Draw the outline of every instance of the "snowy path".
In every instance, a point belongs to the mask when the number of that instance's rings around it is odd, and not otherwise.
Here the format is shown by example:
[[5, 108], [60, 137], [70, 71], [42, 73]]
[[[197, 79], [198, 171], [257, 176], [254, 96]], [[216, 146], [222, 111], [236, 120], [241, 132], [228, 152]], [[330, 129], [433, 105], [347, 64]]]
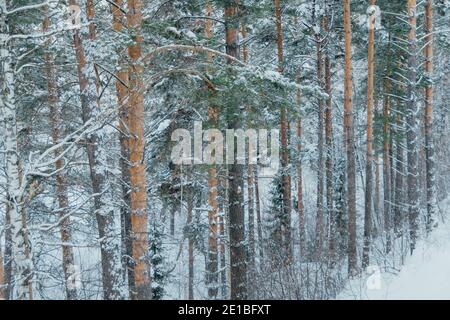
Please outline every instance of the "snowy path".
[[370, 276], [371, 279], [355, 280], [351, 282], [341, 295], [340, 299], [357, 299], [382, 300], [386, 299], [393, 300], [401, 300], [412, 299], [410, 300], [450, 299], [450, 223], [449, 222], [440, 226], [427, 240], [421, 241], [417, 249], [412, 256], [406, 257], [405, 264], [397, 275], [384, 273], [379, 276]]

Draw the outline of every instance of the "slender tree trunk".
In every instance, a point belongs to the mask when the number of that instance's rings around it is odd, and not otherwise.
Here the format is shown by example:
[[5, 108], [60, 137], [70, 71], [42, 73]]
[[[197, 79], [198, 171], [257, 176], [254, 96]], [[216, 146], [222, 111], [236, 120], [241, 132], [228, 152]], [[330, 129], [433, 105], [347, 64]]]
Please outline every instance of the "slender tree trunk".
[[348, 267], [350, 275], [356, 275], [358, 268], [357, 258], [356, 229], [356, 189], [355, 166], [354, 134], [353, 113], [352, 55], [351, 13], [350, 8], [350, 0], [344, 0], [344, 21], [345, 43], [345, 65], [344, 118], [345, 143], [347, 156], [347, 188], [348, 232], [349, 236], [348, 247]]
[[[103, 289], [103, 295], [106, 300], [115, 300], [121, 298], [120, 285], [121, 273], [118, 254], [119, 249], [115, 239], [115, 229], [114, 212], [110, 210], [109, 201], [103, 194], [110, 187], [104, 172], [101, 153], [104, 152], [98, 145], [101, 141], [101, 136], [97, 133], [93, 133], [87, 139], [86, 151], [88, 158], [94, 202], [94, 206], [99, 235], [101, 241], [100, 245]], [[77, 67], [80, 91], [82, 114], [82, 120], [85, 123], [100, 112], [100, 108], [98, 94], [98, 81], [94, 65], [94, 56], [95, 26], [93, 26], [94, 11], [92, 1], [87, 0], [87, 14], [90, 24], [87, 44], [84, 46], [80, 30], [74, 28], [73, 39], [77, 62]], [[69, 4], [76, 7], [78, 4], [76, 0], [70, 0]]]
[[[188, 241], [188, 300], [194, 300], [194, 245], [193, 240], [191, 236], [189, 236]], [[189, 190], [187, 196], [187, 224], [188, 226], [192, 224], [193, 212], [193, 195], [191, 190]]]
[[390, 139], [391, 135], [389, 122], [390, 112], [390, 98], [389, 96], [391, 92], [390, 74], [389, 71], [384, 80], [384, 91], [383, 114], [383, 175], [384, 195], [384, 199], [383, 203], [384, 207], [384, 227], [383, 229], [386, 236], [386, 253], [390, 252], [391, 241], [390, 237], [391, 231], [391, 201], [392, 197], [391, 190], [391, 161], [390, 152], [391, 148], [390, 143]]
[[[297, 162], [297, 207], [299, 223], [299, 234], [300, 258], [305, 257], [306, 249], [306, 235], [305, 216], [303, 198], [303, 184], [302, 163], [301, 159], [302, 147], [302, 120], [300, 116], [298, 117], [296, 131], [298, 141], [297, 144], [298, 159]], [[301, 109], [301, 90], [297, 88], [296, 101], [300, 112]], [[300, 73], [297, 77], [297, 84], [301, 83], [300, 82]]]
[[[208, 237], [208, 258], [206, 280], [206, 284], [208, 288], [208, 297], [211, 299], [216, 299], [218, 294], [218, 243], [217, 239], [218, 235], [218, 217], [217, 217], [219, 209], [218, 196], [218, 184], [217, 169], [216, 165], [211, 165], [208, 169], [208, 202], [209, 206], [208, 217], [209, 228]], [[219, 109], [214, 106], [209, 106], [208, 111], [208, 121], [210, 126], [214, 128], [218, 125], [219, 117]], [[212, 39], [213, 33], [212, 26], [213, 28], [212, 20], [206, 18], [205, 25], [205, 34], [208, 39]], [[210, 18], [213, 14], [213, 5], [207, 0], [206, 7], [206, 15]], [[207, 59], [210, 64], [213, 58], [209, 52]], [[209, 94], [211, 97], [215, 94], [210, 90]]]
[[375, 165], [375, 185], [374, 206], [374, 217], [373, 221], [377, 223], [373, 226], [372, 231], [372, 237], [378, 236], [378, 232], [380, 224], [380, 171], [380, 159], [379, 155], [376, 156]]
[[[404, 160], [405, 160], [404, 153], [404, 137], [400, 136], [398, 139], [396, 148], [395, 183], [395, 194], [393, 215], [394, 229], [394, 233], [397, 238], [401, 236], [403, 232], [404, 212], [405, 201], [404, 182], [405, 171]], [[397, 118], [397, 130], [399, 131], [403, 130], [402, 120], [399, 115]]]
[[[126, 62], [126, 57], [123, 52], [124, 49], [121, 45], [117, 53], [119, 61], [117, 65], [118, 69], [116, 72], [116, 92], [118, 103], [118, 121], [120, 150], [121, 186], [122, 190], [121, 217], [122, 259], [122, 264], [127, 276], [130, 296], [132, 299], [135, 291], [135, 284], [133, 268], [132, 253], [131, 224], [131, 214], [130, 210], [131, 206], [130, 189], [130, 180], [129, 163], [128, 159], [130, 151], [129, 146], [129, 142], [128, 103], [128, 87], [129, 83], [128, 70]], [[127, 20], [122, 10], [124, 4], [124, 0], [114, 0], [114, 4], [111, 7], [113, 18], [113, 28], [115, 32], [122, 33]]]
[[127, 19], [129, 31], [132, 37], [132, 42], [128, 45], [129, 67], [129, 99], [128, 108], [130, 137], [129, 142], [130, 153], [129, 157], [130, 167], [131, 207], [132, 245], [133, 257], [135, 264], [134, 271], [136, 291], [135, 299], [142, 300], [151, 299], [151, 289], [150, 266], [148, 255], [148, 226], [147, 195], [144, 153], [144, 88], [142, 76], [143, 71], [143, 67], [140, 61], [142, 54], [141, 44], [143, 40], [141, 27], [142, 21], [142, 4], [141, 0], [128, 0], [128, 10]]
[[259, 184], [259, 179], [258, 166], [257, 164], [253, 166], [254, 172], [253, 176], [254, 178], [255, 201], [256, 215], [257, 230], [258, 238], [258, 245], [260, 261], [262, 262], [263, 258], [263, 245], [262, 226], [261, 207], [260, 203]]
[[[64, 160], [60, 156], [62, 150], [58, 149], [55, 152], [55, 168], [58, 173], [56, 175], [56, 192], [61, 220], [60, 224], [60, 228], [62, 247], [62, 263], [65, 279], [66, 295], [68, 300], [77, 300], [77, 294], [76, 288], [70, 282], [73, 277], [74, 269], [74, 258], [72, 246], [63, 244], [72, 242], [72, 238], [70, 218], [67, 214], [67, 210], [69, 202], [67, 192], [67, 184], [62, 170], [64, 166]], [[46, 81], [47, 79], [48, 98], [50, 121], [52, 132], [52, 141], [54, 145], [60, 144], [61, 134], [63, 128], [61, 116], [61, 108], [58, 95], [57, 80], [56, 72], [54, 62], [54, 58], [48, 47], [44, 55]], [[47, 33], [50, 22], [47, 11], [43, 24], [43, 31]], [[51, 40], [46, 43], [50, 44]]]
[[[366, 177], [365, 200], [364, 231], [364, 239], [362, 265], [363, 269], [367, 268], [370, 262], [369, 258], [371, 242], [372, 216], [372, 210], [373, 174], [373, 113], [374, 99], [373, 95], [374, 85], [374, 49], [375, 27], [375, 11], [369, 17], [369, 30], [368, 53], [368, 90], [367, 97], [368, 95], [367, 112], [367, 129], [366, 133], [367, 135], [366, 166]], [[374, 6], [375, 4], [375, 0], [371, 0], [369, 5]]]
[[[291, 238], [291, 179], [288, 168], [289, 162], [288, 137], [288, 126], [286, 116], [286, 109], [283, 105], [281, 109], [280, 122], [281, 144], [281, 162], [283, 193], [283, 220], [281, 224], [282, 226], [283, 250], [286, 250], [288, 260], [292, 257]], [[284, 66], [283, 65], [283, 42], [282, 23], [281, 0], [274, 0], [275, 8], [276, 31], [277, 37], [277, 49], [278, 69], [279, 73], [283, 73]]]
[[406, 119], [407, 127], [407, 165], [408, 169], [407, 176], [407, 184], [409, 211], [410, 248], [412, 253], [415, 249], [418, 233], [419, 202], [418, 177], [418, 147], [419, 143], [418, 138], [418, 108], [416, 92], [417, 70], [417, 57], [416, 16], [416, 0], [407, 0], [407, 7], [408, 19], [410, 29], [408, 35], [408, 72], [407, 76], [408, 80], [407, 97], [408, 97]]
[[11, 218], [10, 213], [9, 204], [8, 201], [5, 205], [5, 241], [4, 264], [4, 272], [5, 282], [6, 286], [4, 292], [6, 300], [10, 300], [12, 297], [13, 270], [12, 261], [13, 261], [12, 250], [12, 237]]
[[426, 163], [426, 174], [427, 196], [427, 221], [426, 228], [428, 233], [437, 225], [437, 203], [436, 192], [435, 169], [433, 134], [433, 85], [432, 81], [433, 75], [433, 0], [426, 0], [425, 7], [425, 27], [427, 35], [425, 38], [426, 45], [425, 50], [425, 56], [426, 60], [425, 65], [425, 71], [430, 80], [427, 83], [425, 97], [425, 141]]
[[[317, 203], [316, 226], [315, 235], [316, 233], [316, 244], [315, 242], [316, 258], [319, 262], [322, 253], [324, 236], [324, 216], [323, 212], [324, 178], [323, 144], [324, 122], [324, 104], [322, 98], [319, 98], [318, 103], [318, 157], [317, 164], [318, 162], [317, 173]], [[316, 45], [316, 67], [318, 83], [319, 87], [323, 89], [323, 64], [322, 49], [320, 36], [318, 33], [315, 37]]]
[[[250, 151], [258, 147], [253, 145], [251, 139], [249, 139], [249, 146], [248, 159], [247, 174], [248, 214], [248, 271], [249, 293], [249, 297], [253, 297], [254, 293], [255, 283], [254, 285], [255, 277], [255, 256], [256, 252], [255, 247], [255, 217], [254, 194], [254, 166], [253, 161], [256, 159], [251, 159], [253, 156]], [[248, 63], [249, 56], [248, 47], [244, 44], [242, 49], [243, 61], [246, 63]], [[248, 36], [245, 24], [242, 22], [241, 29], [242, 36], [245, 40]], [[252, 109], [248, 108], [248, 112], [250, 113]]]
[[[28, 231], [26, 225], [26, 217], [24, 207], [24, 189], [25, 178], [21, 177], [17, 130], [17, 111], [15, 89], [14, 57], [11, 50], [12, 42], [8, 42], [9, 28], [5, 13], [0, 16], [0, 59], [3, 76], [1, 87], [0, 102], [0, 112], [3, 117], [2, 137], [5, 150], [4, 155], [6, 183], [6, 199], [9, 210], [10, 220], [10, 225], [6, 227], [11, 229], [12, 259], [12, 264], [14, 267], [14, 281], [18, 300], [25, 300], [32, 299], [32, 279], [33, 263], [30, 254], [28, 239]], [[4, 0], [0, 0], [0, 12], [7, 12], [7, 2]]]
[[4, 269], [3, 254], [3, 253], [0, 247], [0, 301], [2, 300], [6, 300], [6, 286]]
[[[231, 300], [245, 300], [247, 297], [247, 282], [246, 278], [247, 272], [247, 264], [246, 253], [243, 196], [241, 189], [243, 182], [243, 166], [235, 163], [229, 166], [228, 181], [229, 185], [228, 198], [229, 211], [230, 249], [230, 262], [231, 268], [230, 272], [231, 278]], [[225, 11], [226, 53], [232, 57], [239, 58], [239, 31], [240, 21], [238, 0], [230, 0], [225, 3]], [[241, 121], [238, 115], [240, 106], [233, 103], [227, 106], [226, 115], [229, 129], [238, 129], [241, 125]], [[232, 60], [228, 60], [228, 64], [233, 64]], [[236, 161], [236, 147], [234, 156]]]
[[[334, 212], [333, 177], [333, 134], [332, 111], [332, 99], [331, 76], [331, 62], [329, 54], [327, 52], [324, 59], [325, 77], [325, 91], [328, 96], [325, 109], [325, 143], [326, 157], [325, 161], [326, 173], [326, 200], [328, 223], [328, 241], [329, 257], [331, 261], [334, 261], [335, 255], [335, 233], [336, 229]], [[324, 28], [325, 32], [329, 33], [329, 16], [324, 17]], [[329, 10], [332, 10], [330, 2]]]

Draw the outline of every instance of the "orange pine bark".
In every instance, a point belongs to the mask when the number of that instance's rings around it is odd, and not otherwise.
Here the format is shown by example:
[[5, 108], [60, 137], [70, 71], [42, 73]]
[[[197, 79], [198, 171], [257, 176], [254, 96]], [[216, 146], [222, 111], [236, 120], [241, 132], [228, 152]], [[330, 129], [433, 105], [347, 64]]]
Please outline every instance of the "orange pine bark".
[[132, 38], [132, 43], [128, 46], [129, 66], [129, 99], [128, 103], [129, 129], [130, 133], [129, 144], [130, 154], [129, 158], [130, 166], [131, 210], [132, 248], [134, 263], [134, 273], [136, 289], [136, 299], [141, 300], [151, 299], [151, 289], [150, 264], [148, 258], [148, 223], [146, 179], [144, 155], [144, 88], [142, 76], [143, 74], [143, 67], [141, 62], [142, 54], [142, 4], [141, 0], [128, 0], [128, 12], [127, 16], [128, 28]]

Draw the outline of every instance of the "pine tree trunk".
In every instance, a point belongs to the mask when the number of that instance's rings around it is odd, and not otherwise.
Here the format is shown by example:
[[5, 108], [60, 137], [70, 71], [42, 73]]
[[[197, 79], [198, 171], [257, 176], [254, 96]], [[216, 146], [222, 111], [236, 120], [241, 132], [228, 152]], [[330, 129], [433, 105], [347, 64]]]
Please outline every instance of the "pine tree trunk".
[[417, 70], [417, 63], [416, 13], [416, 0], [407, 0], [407, 7], [408, 19], [410, 29], [408, 35], [408, 60], [407, 64], [408, 68], [407, 76], [408, 80], [407, 95], [407, 110], [406, 114], [407, 132], [407, 184], [409, 211], [410, 249], [412, 254], [415, 248], [418, 234], [419, 201], [418, 178], [418, 144], [419, 146], [418, 135], [419, 130], [418, 121], [418, 108], [416, 92]]
[[427, 34], [425, 38], [426, 47], [425, 48], [425, 72], [429, 79], [426, 87], [425, 98], [425, 141], [426, 163], [426, 175], [427, 197], [427, 222], [426, 226], [427, 232], [431, 232], [437, 223], [437, 204], [436, 191], [435, 170], [434, 148], [433, 137], [433, 86], [432, 82], [433, 74], [433, 0], [426, 0], [425, 7], [425, 30]]
[[263, 259], [263, 248], [262, 227], [261, 207], [260, 203], [259, 184], [259, 177], [258, 166], [257, 164], [253, 166], [254, 172], [253, 176], [254, 178], [255, 201], [256, 215], [257, 230], [258, 238], [258, 245], [260, 261], [264, 260]]
[[[188, 241], [188, 300], [194, 300], [194, 245], [193, 240], [191, 236], [189, 236]], [[192, 223], [193, 213], [193, 195], [191, 190], [189, 190], [187, 196], [187, 224], [189, 227]]]
[[[47, 84], [50, 121], [52, 132], [52, 141], [55, 146], [60, 142], [63, 129], [61, 115], [61, 108], [58, 95], [57, 80], [56, 72], [54, 62], [54, 58], [48, 47], [44, 55], [45, 67], [45, 72]], [[56, 175], [56, 192], [61, 220], [60, 225], [61, 243], [72, 243], [72, 238], [70, 216], [66, 216], [69, 203], [67, 192], [67, 184], [62, 170], [64, 166], [64, 160], [60, 156], [62, 149], [56, 149], [54, 154], [56, 159], [55, 164], [55, 168], [58, 172]], [[62, 245], [62, 262], [65, 280], [66, 294], [68, 300], [77, 300], [77, 295], [76, 289], [70, 282], [74, 275], [74, 258], [72, 245]], [[47, 11], [43, 24], [43, 31], [47, 33], [50, 22]], [[48, 45], [51, 41], [50, 39], [47, 41]]]
[[[302, 121], [300, 115], [297, 121], [297, 125], [296, 132], [298, 141], [297, 146], [298, 157], [297, 162], [297, 208], [299, 223], [299, 238], [300, 256], [301, 260], [305, 256], [306, 250], [306, 234], [305, 217], [303, 197], [303, 184], [302, 163], [301, 159], [302, 147]], [[297, 105], [300, 111], [301, 109], [301, 90], [297, 88], [296, 99]], [[297, 78], [297, 84], [300, 84], [300, 73]]]
[[[317, 146], [318, 150], [317, 171], [317, 202], [316, 209], [317, 207], [315, 237], [316, 237], [315, 248], [316, 260], [319, 261], [322, 253], [324, 236], [324, 218], [323, 209], [324, 181], [323, 144], [324, 122], [324, 106], [322, 98], [319, 98], [318, 103], [318, 139]], [[322, 49], [320, 35], [315, 35], [316, 49], [316, 69], [319, 88], [324, 89], [323, 82], [323, 64]]]
[[[211, 165], [208, 169], [208, 202], [209, 206], [208, 217], [209, 228], [208, 237], [208, 260], [206, 274], [206, 284], [208, 288], [208, 295], [209, 299], [216, 299], [218, 294], [218, 243], [217, 239], [218, 235], [218, 218], [217, 216], [219, 211], [218, 194], [218, 184], [217, 169], [215, 165]], [[208, 121], [211, 128], [217, 127], [219, 118], [219, 109], [214, 106], [209, 106], [208, 111]], [[212, 20], [206, 18], [205, 25], [205, 34], [208, 39], [212, 39], [213, 35], [212, 24]], [[213, 8], [209, 0], [206, 4], [206, 15], [210, 18], [213, 14]], [[209, 52], [207, 59], [210, 64], [212, 61], [212, 56]], [[210, 96], [214, 95], [213, 91], [208, 93]]]
[[[374, 99], [373, 95], [374, 85], [374, 48], [375, 26], [375, 12], [369, 18], [369, 30], [368, 53], [368, 90], [367, 97], [368, 95], [367, 112], [367, 129], [366, 133], [367, 135], [366, 166], [366, 177], [365, 200], [364, 231], [364, 239], [362, 265], [363, 269], [367, 268], [369, 264], [369, 258], [371, 242], [372, 205], [373, 179], [373, 114]], [[371, 0], [370, 5], [375, 6], [375, 0]]]
[[[326, 157], [325, 161], [326, 173], [326, 200], [328, 223], [328, 246], [329, 252], [328, 254], [331, 261], [334, 261], [335, 255], [335, 234], [336, 226], [335, 226], [333, 184], [333, 139], [332, 106], [331, 71], [331, 62], [329, 54], [327, 52], [324, 59], [325, 77], [325, 91], [328, 96], [326, 103], [325, 114], [325, 137]], [[326, 16], [324, 19], [324, 28], [325, 32], [329, 33], [329, 27], [328, 25], [330, 17]], [[331, 12], [331, 2], [329, 9]]]
[[[115, 231], [114, 212], [110, 209], [109, 200], [103, 195], [109, 187], [103, 168], [106, 164], [101, 162], [103, 149], [102, 151], [98, 146], [102, 138], [97, 131], [86, 138], [86, 150], [88, 158], [94, 203], [95, 214], [98, 228], [100, 243], [102, 273], [103, 293], [105, 300], [115, 300], [121, 298], [120, 285], [121, 274], [118, 253], [119, 249], [115, 239]], [[93, 25], [93, 3], [87, 0], [87, 7], [88, 19], [91, 24], [89, 28], [88, 40], [85, 48], [82, 38], [81, 33], [79, 29], [74, 29], [73, 38], [77, 63], [77, 67], [80, 91], [80, 96], [83, 122], [85, 123], [100, 112], [100, 108], [98, 94], [98, 82], [94, 65], [94, 52], [95, 28]], [[70, 6], [77, 6], [78, 4], [76, 0], [69, 0]]]
[[[247, 282], [246, 278], [247, 272], [247, 268], [244, 215], [242, 186], [243, 184], [243, 166], [235, 163], [229, 166], [228, 175], [229, 190], [228, 193], [229, 216], [230, 252], [231, 300], [245, 300], [247, 297]], [[225, 9], [224, 13], [225, 21], [226, 43], [226, 53], [232, 57], [239, 58], [239, 31], [240, 21], [238, 0], [230, 0], [225, 3]], [[232, 103], [227, 106], [226, 115], [229, 129], [237, 129], [241, 127], [241, 121], [238, 115], [240, 106]], [[228, 64], [232, 64], [232, 60], [228, 60]], [[234, 158], [236, 162], [236, 147]]]
[[143, 38], [141, 34], [142, 14], [142, 5], [141, 0], [128, 0], [128, 10], [127, 19], [129, 32], [132, 37], [132, 41], [128, 47], [129, 65], [129, 99], [128, 108], [130, 137], [129, 142], [130, 153], [129, 157], [130, 167], [131, 209], [132, 243], [133, 258], [135, 263], [134, 270], [136, 293], [135, 299], [142, 300], [146, 300], [151, 299], [151, 289], [150, 266], [148, 255], [148, 226], [147, 195], [144, 153], [144, 88], [142, 76], [143, 71], [143, 67], [140, 60], [142, 56], [142, 50], [141, 45]]
[[[404, 165], [404, 145], [405, 145], [403, 137], [399, 137], [397, 142], [396, 151], [396, 162], [395, 169], [396, 173], [395, 178], [395, 194], [393, 215], [394, 229], [394, 233], [397, 238], [401, 236], [403, 232], [404, 212], [405, 201], [404, 178], [405, 174]], [[399, 115], [397, 122], [398, 131], [402, 130], [402, 120]]]
[[[130, 189], [130, 179], [129, 164], [128, 160], [130, 151], [129, 146], [128, 99], [128, 88], [129, 82], [128, 69], [123, 51], [124, 47], [120, 46], [117, 53], [119, 61], [117, 65], [116, 79], [116, 91], [118, 107], [118, 120], [120, 151], [120, 160], [122, 197], [121, 212], [121, 228], [122, 266], [126, 274], [128, 280], [129, 294], [132, 299], [135, 291], [135, 283], [133, 270], [132, 251], [131, 226], [131, 214], [130, 210], [131, 206]], [[121, 10], [124, 4], [124, 0], [114, 0], [111, 10], [113, 17], [113, 30], [118, 33], [122, 33], [126, 22], [125, 14]]]
[[391, 190], [391, 161], [390, 152], [391, 148], [390, 143], [390, 139], [391, 135], [389, 122], [390, 112], [390, 96], [391, 92], [390, 73], [385, 76], [384, 82], [383, 121], [383, 175], [384, 197], [383, 205], [384, 219], [384, 225], [383, 232], [386, 236], [386, 252], [389, 253], [390, 251], [391, 241], [390, 237], [391, 231], [391, 202], [392, 197]]
[[[286, 107], [281, 108], [280, 122], [281, 144], [281, 162], [283, 193], [283, 215], [282, 228], [283, 248], [279, 249], [286, 250], [288, 261], [292, 257], [291, 238], [291, 178], [288, 171], [289, 160], [288, 141], [288, 126], [286, 116]], [[277, 49], [278, 69], [279, 73], [283, 73], [284, 66], [283, 65], [283, 44], [282, 23], [281, 0], [274, 0], [275, 8], [276, 31], [277, 37]]]
[[352, 62], [352, 46], [351, 21], [350, 0], [344, 0], [344, 21], [345, 43], [345, 63], [344, 118], [345, 143], [347, 156], [347, 188], [348, 232], [349, 236], [348, 247], [348, 267], [350, 275], [355, 275], [358, 270], [357, 256], [356, 219], [356, 189], [355, 166], [354, 134], [353, 113]]

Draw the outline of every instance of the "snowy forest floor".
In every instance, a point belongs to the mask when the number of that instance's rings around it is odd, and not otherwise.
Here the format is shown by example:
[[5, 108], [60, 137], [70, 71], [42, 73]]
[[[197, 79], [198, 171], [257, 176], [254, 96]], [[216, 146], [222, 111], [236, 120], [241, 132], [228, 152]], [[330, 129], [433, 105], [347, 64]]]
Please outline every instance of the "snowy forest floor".
[[376, 266], [370, 267], [370, 273], [360, 278], [349, 281], [346, 287], [339, 296], [338, 299], [386, 300], [439, 300], [450, 299], [450, 222], [446, 214], [450, 206], [450, 198], [440, 204], [444, 217], [441, 221], [439, 227], [425, 239], [421, 240], [412, 256], [408, 254], [404, 257], [403, 266], [399, 267], [399, 270], [381, 271]]

